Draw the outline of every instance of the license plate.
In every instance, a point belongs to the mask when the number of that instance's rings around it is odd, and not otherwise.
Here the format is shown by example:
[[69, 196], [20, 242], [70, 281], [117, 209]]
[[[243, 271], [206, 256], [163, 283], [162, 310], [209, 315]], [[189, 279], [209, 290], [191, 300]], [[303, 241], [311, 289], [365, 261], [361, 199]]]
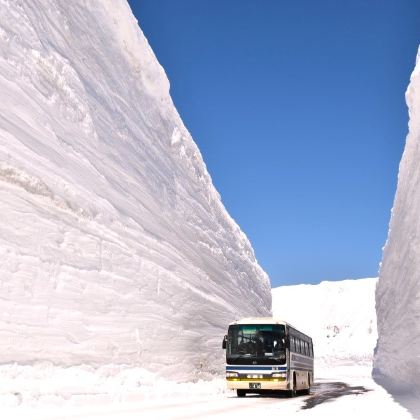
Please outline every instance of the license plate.
[[261, 383], [249, 383], [249, 389], [261, 389]]

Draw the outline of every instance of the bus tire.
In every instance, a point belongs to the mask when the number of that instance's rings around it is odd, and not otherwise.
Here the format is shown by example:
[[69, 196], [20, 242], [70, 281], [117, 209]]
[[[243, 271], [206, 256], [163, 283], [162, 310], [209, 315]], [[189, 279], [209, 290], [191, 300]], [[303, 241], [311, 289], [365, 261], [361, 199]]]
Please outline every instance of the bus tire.
[[246, 391], [243, 389], [237, 389], [236, 392], [237, 393], [237, 397], [240, 397], [241, 398], [246, 396]]
[[292, 389], [288, 391], [288, 397], [291, 398], [295, 397], [297, 393], [296, 388], [296, 374], [294, 371], [293, 376], [293, 382]]

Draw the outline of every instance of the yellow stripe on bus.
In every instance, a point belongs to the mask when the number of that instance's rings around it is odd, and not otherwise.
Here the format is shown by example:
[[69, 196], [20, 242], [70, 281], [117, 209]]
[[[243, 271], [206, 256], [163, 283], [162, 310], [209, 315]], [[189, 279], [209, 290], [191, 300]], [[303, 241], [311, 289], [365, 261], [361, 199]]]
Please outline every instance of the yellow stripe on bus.
[[226, 378], [227, 381], [234, 381], [234, 382], [238, 381], [257, 382], [269, 382], [267, 381], [275, 382], [279, 382], [286, 381], [286, 378]]

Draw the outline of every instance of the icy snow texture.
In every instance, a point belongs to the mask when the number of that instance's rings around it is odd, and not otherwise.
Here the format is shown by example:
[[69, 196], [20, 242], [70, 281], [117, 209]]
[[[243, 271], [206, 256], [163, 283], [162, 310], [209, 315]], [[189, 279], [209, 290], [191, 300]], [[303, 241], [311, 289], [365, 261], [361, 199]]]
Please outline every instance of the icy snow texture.
[[324, 281], [316, 285], [306, 285], [284, 286], [273, 289], [273, 315], [290, 323], [313, 338], [314, 347], [316, 376], [323, 373], [333, 367], [362, 365], [371, 366], [374, 348], [377, 338], [375, 304], [375, 288], [377, 279], [364, 279], [360, 280]]
[[227, 213], [213, 185], [200, 153], [174, 107], [169, 94], [169, 83], [140, 29], [125, 0], [46, 0], [18, 1], [0, 0], [0, 280], [0, 363], [48, 361], [60, 365], [90, 364], [95, 367], [106, 363], [136, 365], [178, 380], [202, 377], [223, 367], [222, 337], [229, 322], [244, 315], [270, 315], [271, 293], [268, 277], [257, 263], [251, 246], [245, 235]]
[[406, 93], [406, 99], [409, 110], [409, 132], [399, 170], [397, 191], [392, 212], [388, 237], [384, 250], [376, 296], [376, 305], [378, 321], [378, 341], [374, 364], [374, 375], [378, 381], [392, 389], [403, 392], [408, 389], [420, 392], [420, 50], [418, 51], [416, 67], [412, 74], [410, 83]]

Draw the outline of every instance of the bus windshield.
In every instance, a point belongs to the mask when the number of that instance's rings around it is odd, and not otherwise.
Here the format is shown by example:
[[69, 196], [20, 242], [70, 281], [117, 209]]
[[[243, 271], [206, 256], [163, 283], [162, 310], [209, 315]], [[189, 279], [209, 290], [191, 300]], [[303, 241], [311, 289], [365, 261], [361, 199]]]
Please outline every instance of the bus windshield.
[[265, 324], [251, 324], [247, 325], [233, 325], [229, 326], [226, 357], [228, 364], [282, 364], [286, 363], [285, 343], [285, 326], [276, 324], [275, 325]]

